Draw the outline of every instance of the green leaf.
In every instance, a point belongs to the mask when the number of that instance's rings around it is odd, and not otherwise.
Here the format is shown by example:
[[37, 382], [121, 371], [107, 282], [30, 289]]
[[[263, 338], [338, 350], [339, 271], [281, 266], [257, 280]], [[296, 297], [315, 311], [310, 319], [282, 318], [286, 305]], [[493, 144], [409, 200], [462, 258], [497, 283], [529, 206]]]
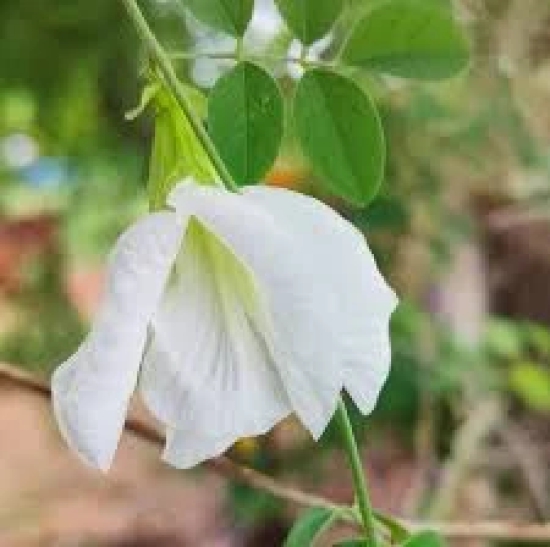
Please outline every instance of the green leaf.
[[407, 529], [396, 519], [389, 515], [379, 512], [375, 512], [375, 516], [376, 520], [386, 527], [391, 534], [392, 540], [396, 542], [402, 542], [408, 539], [410, 535]]
[[241, 62], [218, 81], [211, 92], [208, 105], [208, 124], [209, 132], [222, 158], [238, 184], [242, 185], [259, 182], [277, 157], [283, 133], [283, 100], [279, 89], [273, 78], [261, 68], [249, 62]]
[[314, 69], [306, 72], [297, 87], [293, 111], [297, 132], [303, 151], [310, 161], [314, 170], [332, 192], [358, 205], [364, 205], [372, 199], [378, 191], [383, 177], [385, 160], [385, 144], [383, 130], [377, 110], [371, 98], [358, 86], [354, 82], [327, 69]]
[[372, 7], [357, 23], [344, 46], [341, 57], [343, 62], [353, 65], [384, 72], [397, 76], [430, 80], [438, 80], [452, 76], [467, 65], [469, 57], [469, 50], [466, 38], [459, 27], [455, 24], [451, 10], [439, 1], [431, 0], [386, 0]]
[[289, 29], [299, 38], [302, 43], [308, 45], [319, 39], [329, 32], [342, 10], [343, 0], [275, 0], [278, 8]]
[[359, 538], [355, 539], [347, 540], [337, 543], [332, 547], [369, 547], [369, 544], [367, 540]]
[[510, 385], [513, 391], [529, 406], [541, 412], [550, 412], [550, 371], [542, 366], [534, 363], [526, 362], [522, 362], [513, 366], [510, 371]]
[[550, 329], [547, 327], [540, 324], [532, 323], [528, 323], [523, 327], [525, 339], [528, 344], [532, 349], [532, 350], [538, 354], [546, 355], [550, 357]]
[[251, 19], [253, 10], [254, 0], [183, 0], [184, 4], [198, 20], [214, 28], [225, 32], [233, 36], [238, 37], [243, 35]]
[[406, 541], [402, 545], [402, 547], [445, 547], [445, 543], [443, 539], [437, 534], [433, 532], [429, 531], [423, 531], [413, 535]]
[[521, 330], [516, 322], [509, 320], [495, 317], [490, 319], [487, 324], [484, 335], [484, 348], [492, 357], [496, 357], [502, 359], [518, 359], [524, 351]]
[[306, 547], [311, 546], [314, 540], [320, 536], [330, 525], [333, 515], [333, 511], [321, 508], [314, 508], [305, 513], [296, 521], [285, 542], [283, 547]]

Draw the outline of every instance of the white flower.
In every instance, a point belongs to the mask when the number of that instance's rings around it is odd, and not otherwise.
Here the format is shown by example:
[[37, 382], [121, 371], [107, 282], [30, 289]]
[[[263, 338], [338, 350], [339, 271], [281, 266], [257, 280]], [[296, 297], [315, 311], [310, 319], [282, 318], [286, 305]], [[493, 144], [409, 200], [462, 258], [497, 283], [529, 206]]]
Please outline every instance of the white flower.
[[316, 439], [321, 435], [334, 411], [341, 391], [344, 387], [364, 414], [372, 410], [387, 375], [390, 361], [389, 318], [397, 303], [395, 295], [384, 281], [361, 234], [330, 208], [311, 198], [285, 190], [256, 186], [235, 194], [216, 187], [200, 186], [188, 180], [175, 187], [168, 200], [170, 210], [149, 214], [122, 234], [112, 253], [103, 303], [89, 336], [74, 355], [57, 369], [53, 378], [54, 410], [62, 432], [68, 443], [90, 464], [105, 470], [110, 466], [122, 431], [129, 402], [137, 384], [150, 411], [166, 425], [167, 440], [163, 459], [183, 469], [220, 454], [239, 438], [262, 434], [293, 411]]

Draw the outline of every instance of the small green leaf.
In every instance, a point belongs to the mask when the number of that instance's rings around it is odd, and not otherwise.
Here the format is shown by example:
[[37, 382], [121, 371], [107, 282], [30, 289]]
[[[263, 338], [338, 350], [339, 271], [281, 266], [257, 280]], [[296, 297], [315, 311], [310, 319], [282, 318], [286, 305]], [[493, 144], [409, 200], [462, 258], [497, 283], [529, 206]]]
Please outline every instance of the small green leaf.
[[402, 547], [445, 547], [446, 543], [444, 541], [439, 535], [434, 532], [428, 531], [423, 531], [413, 535], [406, 541], [402, 545]]
[[397, 76], [430, 80], [444, 79], [453, 75], [465, 67], [469, 58], [469, 50], [466, 38], [453, 19], [452, 11], [443, 2], [432, 0], [386, 0], [377, 4], [364, 15], [355, 26], [342, 51], [342, 61], [353, 65], [385, 72]]
[[512, 367], [510, 371], [510, 385], [513, 391], [530, 407], [541, 412], [550, 412], [550, 370], [540, 365], [529, 362], [520, 362]]
[[488, 321], [485, 331], [484, 338], [484, 349], [493, 357], [510, 360], [511, 359], [519, 359], [524, 352], [523, 342], [520, 329], [515, 321], [499, 318], [493, 318]]
[[550, 329], [542, 324], [528, 323], [523, 328], [525, 340], [531, 349], [538, 354], [546, 355], [550, 357]]
[[277, 157], [283, 133], [283, 101], [279, 88], [271, 76], [261, 68], [249, 62], [241, 62], [218, 81], [211, 92], [208, 105], [208, 124], [209, 132], [224, 162], [239, 185], [259, 182]]
[[309, 159], [314, 170], [332, 192], [358, 205], [364, 205], [372, 199], [378, 191], [383, 177], [385, 160], [385, 146], [383, 130], [376, 107], [368, 95], [352, 81], [327, 69], [314, 69], [306, 72], [298, 85], [295, 96], [293, 112], [298, 136], [305, 154]]
[[343, 4], [343, 0], [275, 0], [279, 10], [289, 29], [299, 38], [302, 43], [308, 45], [321, 38], [328, 32], [335, 22], [341, 12]]
[[332, 547], [369, 547], [369, 544], [367, 540], [359, 538], [355, 539], [347, 540], [337, 543]]
[[391, 535], [392, 540], [399, 543], [403, 542], [409, 538], [410, 534], [406, 528], [396, 519], [391, 516], [377, 511], [375, 513], [375, 517], [377, 521], [387, 528]]
[[313, 542], [330, 525], [333, 516], [333, 512], [329, 510], [321, 508], [314, 508], [305, 513], [296, 521], [285, 542], [283, 547], [307, 547], [311, 546]]
[[225, 32], [233, 36], [238, 37], [243, 35], [249, 23], [252, 16], [254, 0], [183, 0], [184, 4], [192, 13], [197, 19], [214, 28]]

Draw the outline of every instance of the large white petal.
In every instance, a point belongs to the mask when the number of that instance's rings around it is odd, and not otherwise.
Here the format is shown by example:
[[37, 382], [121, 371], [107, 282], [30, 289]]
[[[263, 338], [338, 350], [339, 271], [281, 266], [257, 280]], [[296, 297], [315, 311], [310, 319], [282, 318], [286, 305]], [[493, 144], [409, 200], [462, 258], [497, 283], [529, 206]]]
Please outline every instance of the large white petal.
[[188, 183], [177, 185], [168, 200], [182, 214], [194, 215], [222, 240], [253, 273], [260, 293], [269, 312], [267, 332], [271, 335], [266, 341], [278, 370], [294, 410], [315, 438], [320, 436], [334, 412], [338, 396], [343, 385], [344, 371], [339, 353], [338, 333], [333, 329], [335, 310], [331, 290], [316, 270], [317, 266], [301, 239], [274, 215], [244, 196], [209, 187], [201, 187]]
[[298, 238], [309, 255], [316, 271], [336, 299], [338, 312], [333, 319], [333, 326], [341, 344], [341, 355], [346, 367], [345, 387], [363, 413], [367, 414], [374, 408], [380, 391], [388, 375], [391, 358], [389, 331], [389, 319], [397, 304], [397, 298], [380, 273], [362, 234], [332, 209], [321, 202], [310, 197], [282, 189], [257, 186], [244, 190], [244, 197], [272, 213]]
[[175, 266], [173, 277], [164, 295], [162, 303], [152, 319], [152, 334], [142, 367], [140, 385], [146, 404], [158, 419], [168, 424], [168, 439], [164, 458], [173, 465], [182, 468], [190, 467], [225, 450], [240, 437], [264, 433], [292, 411], [287, 395], [264, 339], [265, 321], [262, 308], [250, 273], [221, 242], [194, 221]]
[[101, 308], [90, 333], [77, 352], [55, 371], [52, 381], [54, 411], [61, 431], [67, 442], [89, 464], [104, 470], [110, 466], [124, 423], [129, 399], [134, 389], [147, 335], [148, 323], [159, 302], [183, 235], [183, 223], [174, 213], [160, 212], [149, 215], [135, 224], [120, 237], [110, 257], [106, 287]]

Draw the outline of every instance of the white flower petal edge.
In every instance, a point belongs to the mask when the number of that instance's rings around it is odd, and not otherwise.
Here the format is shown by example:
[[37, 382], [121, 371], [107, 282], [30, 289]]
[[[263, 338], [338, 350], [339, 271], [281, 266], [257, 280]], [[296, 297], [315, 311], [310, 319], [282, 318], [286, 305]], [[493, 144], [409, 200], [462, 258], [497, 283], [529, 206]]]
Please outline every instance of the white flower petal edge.
[[373, 256], [362, 234], [335, 211], [318, 200], [283, 189], [256, 186], [247, 188], [244, 192], [244, 197], [259, 205], [278, 218], [279, 222], [300, 239], [312, 262], [316, 264], [317, 275], [322, 278], [328, 291], [332, 292], [337, 301], [337, 313], [331, 320], [341, 346], [341, 356], [345, 370], [344, 386], [362, 412], [367, 415], [374, 409], [380, 392], [388, 376], [391, 358], [389, 327], [390, 317], [399, 301], [380, 273]]
[[316, 439], [321, 435], [334, 412], [343, 383], [344, 375], [337, 332], [332, 328], [336, 306], [330, 290], [316, 272], [317, 263], [311, 260], [310, 254], [300, 238], [279, 221], [276, 214], [267, 211], [242, 195], [186, 183], [177, 186], [169, 197], [169, 202], [181, 214], [195, 217], [220, 239], [253, 274], [270, 321], [265, 331], [271, 336], [265, 341], [284, 386], [293, 410]]
[[61, 431], [68, 444], [90, 465], [105, 470], [110, 467], [124, 424], [129, 400], [134, 390], [146, 340], [149, 321], [158, 305], [174, 260], [181, 244], [185, 223], [173, 213], [162, 212], [149, 215], [135, 224], [120, 237], [110, 257], [105, 292], [101, 308], [91, 332], [75, 354], [55, 371], [52, 381], [54, 412]]
[[209, 459], [226, 451], [235, 441], [235, 437], [230, 433], [221, 436], [217, 431], [214, 435], [210, 434], [211, 430], [197, 430], [196, 428], [176, 429], [168, 428], [166, 435], [166, 445], [163, 454], [163, 460], [171, 465], [181, 469], [185, 469], [193, 467], [198, 463]]

